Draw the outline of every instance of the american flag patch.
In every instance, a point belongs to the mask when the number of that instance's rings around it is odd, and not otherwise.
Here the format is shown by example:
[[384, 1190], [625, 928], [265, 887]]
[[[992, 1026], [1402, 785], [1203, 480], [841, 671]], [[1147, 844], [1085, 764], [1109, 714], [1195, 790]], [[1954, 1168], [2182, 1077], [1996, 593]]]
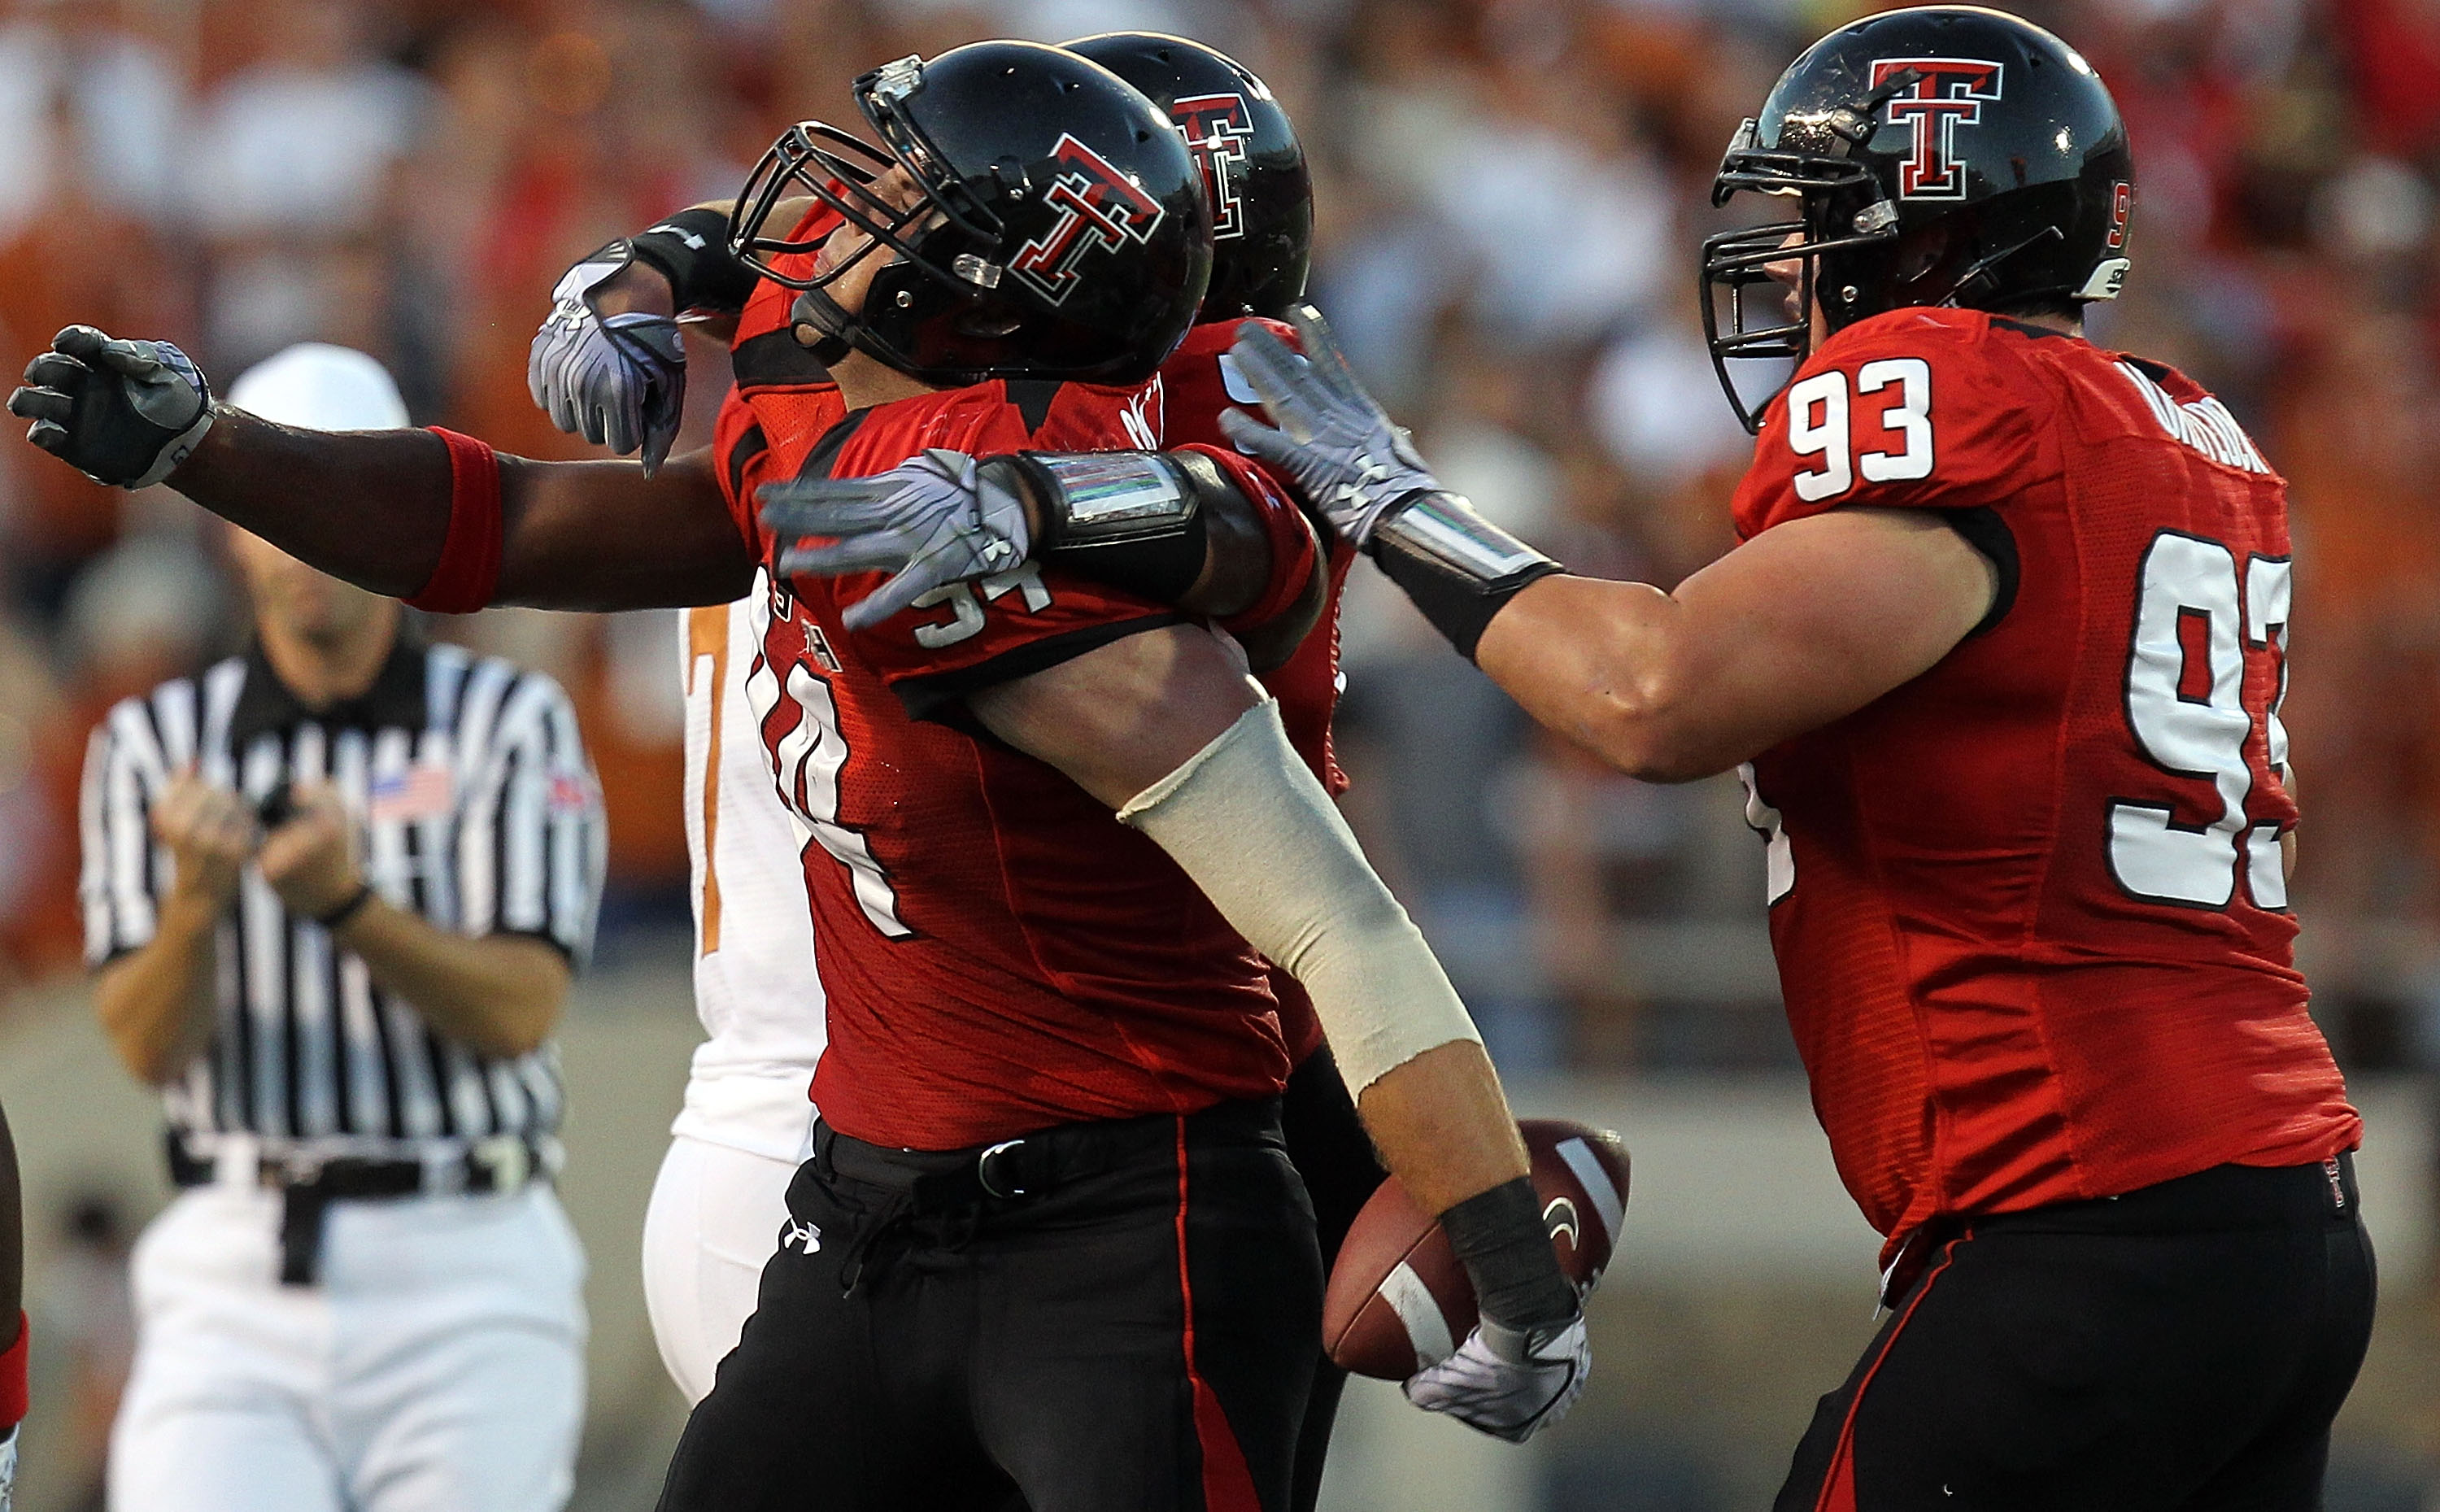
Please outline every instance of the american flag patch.
[[367, 819], [372, 822], [411, 822], [445, 816], [454, 807], [454, 785], [450, 772], [442, 765], [419, 764], [403, 771], [391, 772], [373, 778], [368, 793]]
[[547, 804], [554, 814], [582, 813], [594, 805], [594, 789], [590, 783], [567, 773], [560, 773], [553, 777]]

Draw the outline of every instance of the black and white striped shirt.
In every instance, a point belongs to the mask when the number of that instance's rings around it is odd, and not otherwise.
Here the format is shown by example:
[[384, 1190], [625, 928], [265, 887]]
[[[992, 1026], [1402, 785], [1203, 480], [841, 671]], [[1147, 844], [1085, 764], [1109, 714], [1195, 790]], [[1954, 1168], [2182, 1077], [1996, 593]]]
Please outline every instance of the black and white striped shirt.
[[[514, 934], [547, 940], [580, 962], [591, 945], [606, 850], [600, 792], [566, 694], [548, 677], [444, 645], [400, 644], [366, 694], [317, 713], [301, 707], [257, 651], [117, 705], [90, 740], [81, 795], [82, 897], [88, 961], [99, 965], [151, 941], [174, 862], [149, 832], [149, 810], [171, 778], [192, 763], [207, 781], [258, 801], [288, 781], [333, 783], [357, 819], [366, 879], [387, 902], [464, 935]], [[218, 934], [218, 1023], [210, 1044], [164, 1095], [170, 1125], [195, 1147], [229, 1133], [257, 1135], [268, 1144], [379, 1149], [509, 1135], [544, 1139], [557, 1128], [563, 1097], [552, 1046], [515, 1059], [493, 1059], [433, 1031], [411, 1005], [374, 985], [363, 961], [338, 948], [318, 924], [290, 916], [252, 865]]]

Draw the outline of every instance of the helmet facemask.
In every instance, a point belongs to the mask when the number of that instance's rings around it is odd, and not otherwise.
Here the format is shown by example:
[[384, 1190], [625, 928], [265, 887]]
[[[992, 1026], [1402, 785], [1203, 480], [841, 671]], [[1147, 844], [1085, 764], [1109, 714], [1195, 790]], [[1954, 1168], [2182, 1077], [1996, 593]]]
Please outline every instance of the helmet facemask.
[[[962, 372], [943, 371], [909, 338], [924, 320], [948, 312], [955, 332], [986, 339], [1001, 338], [1024, 322], [1025, 309], [996, 294], [1003, 270], [988, 259], [1005, 231], [1000, 217], [977, 203], [897, 105], [921, 82], [921, 61], [910, 57], [857, 80], [854, 98], [883, 147], [821, 121], [799, 122], [783, 133], [754, 170], [731, 209], [730, 251], [763, 278], [801, 292], [792, 315], [824, 333], [816, 357], [833, 365], [855, 349], [915, 376], [960, 381]], [[863, 245], [830, 267], [818, 265], [824, 239], [795, 240], [770, 230], [770, 219], [782, 204], [801, 196], [813, 198], [867, 238]], [[829, 292], [840, 278], [876, 255], [889, 260], [871, 279], [860, 309], [850, 313]], [[895, 170], [918, 191], [905, 204], [876, 187]], [[781, 261], [815, 260], [809, 272], [790, 272]]]
[[[1898, 209], [1868, 165], [1848, 155], [1872, 140], [1877, 113], [1887, 99], [1915, 81], [1910, 72], [1847, 106], [1805, 121], [1788, 120], [1777, 149], [1758, 146], [1758, 123], [1750, 117], [1740, 125], [1724, 156], [1711, 196], [1717, 208], [1742, 191], [1798, 201], [1797, 218], [1714, 234], [1703, 242], [1701, 298], [1706, 338], [1726, 395], [1740, 423], [1752, 434], [1777, 389], [1749, 405], [1735, 385], [1731, 363], [1766, 360], [1787, 365], [1788, 376], [1811, 353], [1817, 308], [1833, 332], [1853, 321], [1865, 296], [1842, 267], [1861, 249], [1885, 253], [1898, 236]], [[1793, 263], [1796, 273], [1793, 291], [1769, 270]], [[1821, 300], [1824, 282], [1834, 295]], [[1755, 297], [1770, 302], [1757, 310]]]

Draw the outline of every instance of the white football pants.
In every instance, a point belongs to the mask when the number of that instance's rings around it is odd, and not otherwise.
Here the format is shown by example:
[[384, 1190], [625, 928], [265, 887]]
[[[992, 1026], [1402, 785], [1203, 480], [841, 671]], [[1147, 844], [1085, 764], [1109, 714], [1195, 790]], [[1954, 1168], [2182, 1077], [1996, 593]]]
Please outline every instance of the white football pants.
[[184, 1192], [142, 1234], [131, 1265], [139, 1337], [133, 1372], [112, 1436], [109, 1473], [112, 1512], [552, 1512], [568, 1501], [583, 1413], [584, 1369], [583, 1253], [552, 1191], [539, 1181], [514, 1194], [335, 1202], [329, 1209], [319, 1286], [291, 1288], [278, 1284], [280, 1202], [277, 1192], [218, 1184]]
[[644, 1290], [650, 1321], [667, 1371], [690, 1403], [700, 1401], [712, 1388], [717, 1364], [737, 1343], [744, 1325], [756, 1307], [760, 1276], [788, 1218], [783, 1197], [798, 1163], [682, 1135], [673, 1137], [654, 1186], [644, 1222], [642, 1254]]

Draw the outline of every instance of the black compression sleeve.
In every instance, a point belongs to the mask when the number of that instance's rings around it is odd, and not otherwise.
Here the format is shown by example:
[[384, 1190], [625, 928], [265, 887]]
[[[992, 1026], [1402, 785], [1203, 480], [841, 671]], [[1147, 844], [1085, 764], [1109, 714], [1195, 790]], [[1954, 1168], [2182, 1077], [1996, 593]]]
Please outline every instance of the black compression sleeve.
[[1455, 1205], [1440, 1215], [1440, 1223], [1475, 1287], [1481, 1316], [1521, 1332], [1563, 1324], [1575, 1317], [1580, 1307], [1575, 1288], [1561, 1270], [1542, 1218], [1540, 1201], [1529, 1179], [1520, 1177]]
[[725, 313], [741, 312], [758, 281], [755, 274], [728, 251], [730, 221], [727, 212], [704, 207], [682, 210], [628, 240], [636, 258], [662, 273], [672, 283], [676, 310]]

